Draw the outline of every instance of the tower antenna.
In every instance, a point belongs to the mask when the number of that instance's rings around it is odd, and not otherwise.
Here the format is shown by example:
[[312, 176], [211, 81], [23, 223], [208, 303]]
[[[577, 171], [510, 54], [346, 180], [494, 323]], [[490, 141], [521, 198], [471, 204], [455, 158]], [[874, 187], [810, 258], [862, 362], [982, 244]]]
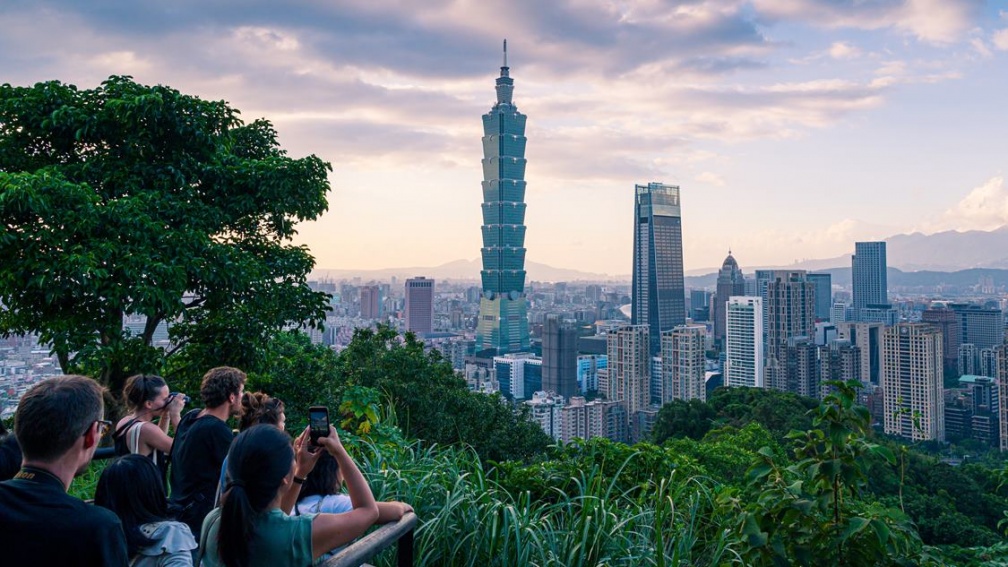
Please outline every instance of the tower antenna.
[[508, 67], [507, 58], [507, 41], [505, 38], [503, 41], [503, 65], [504, 67]]

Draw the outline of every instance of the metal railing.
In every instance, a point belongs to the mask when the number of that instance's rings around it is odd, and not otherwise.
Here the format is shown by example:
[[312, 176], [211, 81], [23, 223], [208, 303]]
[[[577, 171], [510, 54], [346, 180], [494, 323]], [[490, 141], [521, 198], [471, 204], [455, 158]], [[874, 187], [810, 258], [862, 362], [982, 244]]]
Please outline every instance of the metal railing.
[[370, 560], [382, 551], [393, 545], [397, 545], [397, 559], [396, 566], [401, 567], [408, 567], [413, 565], [413, 557], [414, 529], [418, 520], [414, 513], [407, 513], [397, 522], [383, 525], [349, 545], [334, 557], [322, 563], [322, 567], [356, 567]]

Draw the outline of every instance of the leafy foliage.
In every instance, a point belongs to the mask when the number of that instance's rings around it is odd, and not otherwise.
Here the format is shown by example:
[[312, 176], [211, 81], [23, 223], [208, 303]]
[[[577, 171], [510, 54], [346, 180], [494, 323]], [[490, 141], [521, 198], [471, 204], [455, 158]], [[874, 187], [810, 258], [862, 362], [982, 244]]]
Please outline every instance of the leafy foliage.
[[[260, 362], [261, 348], [273, 332], [290, 324], [319, 323], [324, 317], [327, 298], [307, 288], [306, 277], [314, 263], [306, 248], [289, 244], [296, 222], [317, 218], [326, 208], [329, 165], [314, 156], [293, 160], [279, 148], [276, 132], [265, 119], [243, 124], [235, 110], [222, 101], [205, 101], [164, 86], [142, 86], [128, 77], [114, 76], [90, 91], [53, 81], [28, 87], [0, 86], [0, 253], [6, 260], [0, 268], [0, 335], [38, 333], [43, 343], [51, 343], [64, 371], [93, 374], [117, 393], [125, 377], [135, 372], [160, 371], [164, 357], [177, 352], [175, 367], [195, 374], [220, 363], [250, 368]], [[154, 333], [163, 322], [171, 322], [174, 351], [153, 345]], [[124, 316], [144, 316], [147, 324], [135, 335], [124, 326]]]
[[655, 443], [662, 444], [666, 439], [686, 437], [697, 440], [702, 438], [711, 429], [713, 421], [717, 414], [712, 406], [700, 400], [675, 400], [662, 406], [658, 413], [652, 432], [652, 437]]

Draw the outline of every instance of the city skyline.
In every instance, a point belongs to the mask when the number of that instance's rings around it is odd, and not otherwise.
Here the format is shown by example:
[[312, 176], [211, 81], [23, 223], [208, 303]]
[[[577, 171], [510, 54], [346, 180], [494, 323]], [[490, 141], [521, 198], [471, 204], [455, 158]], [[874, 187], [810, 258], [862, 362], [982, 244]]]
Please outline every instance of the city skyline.
[[[162, 83], [208, 99], [228, 99], [246, 119], [269, 118], [292, 156], [314, 153], [333, 164], [330, 211], [318, 222], [302, 225], [298, 242], [308, 244], [321, 270], [440, 264], [475, 257], [479, 234], [480, 130], [471, 119], [493, 100], [486, 87], [500, 58], [500, 40], [508, 38], [512, 69], [523, 78], [517, 105], [536, 118], [528, 131], [528, 260], [610, 274], [631, 273], [629, 222], [623, 213], [634, 183], [656, 181], [682, 187], [685, 269], [717, 267], [730, 247], [743, 268], [849, 254], [853, 243], [914, 231], [989, 229], [1008, 223], [1007, 142], [1008, 114], [1000, 107], [1008, 92], [1008, 16], [999, 5], [965, 0], [911, 0], [843, 5], [816, 0], [726, 0], [669, 7], [655, 2], [509, 3], [506, 11], [496, 3], [445, 2], [415, 10], [387, 2], [344, 2], [337, 6], [283, 6], [253, 0], [240, 9], [187, 2], [99, 9], [67, 1], [14, 4], [0, 9], [0, 59], [7, 82], [20, 85], [54, 79], [91, 88], [111, 74], [130, 74], [146, 84]], [[390, 193], [397, 207], [376, 206], [375, 196]]]

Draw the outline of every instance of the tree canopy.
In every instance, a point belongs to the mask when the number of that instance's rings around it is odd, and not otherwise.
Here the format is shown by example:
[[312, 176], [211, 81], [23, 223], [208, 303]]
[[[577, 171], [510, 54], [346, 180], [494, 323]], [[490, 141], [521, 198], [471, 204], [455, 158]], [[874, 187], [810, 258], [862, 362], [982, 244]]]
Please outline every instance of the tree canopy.
[[[55, 81], [25, 87], [0, 85], [0, 254], [5, 260], [0, 269], [0, 335], [37, 333], [43, 343], [50, 343], [64, 371], [91, 373], [116, 391], [130, 373], [159, 370], [167, 355], [183, 353], [177, 367], [225, 364], [248, 365], [267, 336], [288, 325], [319, 325], [324, 318], [328, 297], [310, 290], [305, 279], [315, 263], [307, 248], [291, 244], [296, 222], [318, 218], [327, 208], [329, 164], [314, 156], [292, 159], [278, 145], [276, 132], [266, 119], [244, 123], [225, 101], [207, 101], [164, 86], [145, 86], [123, 76], [112, 76], [95, 89], [82, 89]], [[172, 322], [170, 348], [152, 344], [155, 331], [161, 323]], [[142, 330], [133, 334], [124, 324], [124, 317], [146, 318]]]

